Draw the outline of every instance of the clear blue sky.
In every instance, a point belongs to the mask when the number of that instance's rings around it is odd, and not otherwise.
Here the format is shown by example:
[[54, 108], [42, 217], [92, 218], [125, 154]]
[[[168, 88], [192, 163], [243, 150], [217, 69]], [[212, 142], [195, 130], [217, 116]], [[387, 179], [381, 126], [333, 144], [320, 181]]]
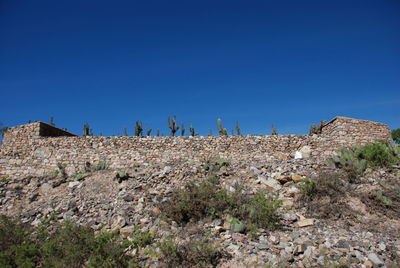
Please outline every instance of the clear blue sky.
[[225, 127], [230, 131], [238, 120], [244, 134], [269, 134], [274, 123], [279, 133], [300, 134], [308, 132], [309, 124], [340, 115], [382, 122], [393, 128], [400, 128], [400, 0], [266, 1], [163, 1], [39, 0], [0, 0], [0, 122], [9, 126], [23, 124], [30, 120], [48, 121], [53, 115], [57, 125], [78, 134], [82, 134], [82, 125], [88, 121], [96, 134], [122, 134], [124, 126], [132, 135], [135, 120], [142, 120], [145, 128], [150, 127], [168, 134], [167, 115], [176, 115], [179, 123], [184, 122], [187, 130], [191, 121], [201, 135], [207, 135], [210, 128], [217, 134], [216, 118], [222, 118]]

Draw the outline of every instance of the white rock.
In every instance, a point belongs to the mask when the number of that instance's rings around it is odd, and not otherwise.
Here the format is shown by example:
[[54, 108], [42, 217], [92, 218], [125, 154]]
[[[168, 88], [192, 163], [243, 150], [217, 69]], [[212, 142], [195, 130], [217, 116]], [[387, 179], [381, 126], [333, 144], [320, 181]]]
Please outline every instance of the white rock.
[[274, 179], [270, 178], [268, 178], [268, 179], [263, 176], [258, 176], [259, 181], [264, 184], [268, 188], [275, 191], [280, 190], [282, 187], [278, 181]]
[[297, 151], [295, 153], [295, 159], [302, 159], [303, 157], [301, 152]]
[[368, 259], [375, 265], [380, 266], [378, 265], [382, 265], [384, 264], [382, 260], [380, 260], [378, 256], [374, 253], [370, 253], [369, 255], [368, 253]]
[[78, 181], [72, 181], [74, 182], [69, 182], [68, 187], [71, 188], [72, 188], [80, 184], [80, 182]]
[[303, 158], [307, 158], [311, 156], [311, 147], [309, 146], [304, 146], [300, 149], [300, 153], [301, 153]]

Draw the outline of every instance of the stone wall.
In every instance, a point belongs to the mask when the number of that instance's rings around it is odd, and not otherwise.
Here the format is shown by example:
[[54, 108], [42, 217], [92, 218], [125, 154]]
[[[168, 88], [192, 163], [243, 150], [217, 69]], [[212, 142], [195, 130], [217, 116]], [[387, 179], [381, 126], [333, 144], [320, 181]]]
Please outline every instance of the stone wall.
[[53, 132], [69, 136], [50, 137], [52, 136], [43, 137], [41, 122], [10, 128], [5, 137], [0, 149], [0, 177], [12, 177], [33, 175], [40, 176], [53, 173], [57, 168], [57, 163], [66, 164], [69, 175], [82, 171], [86, 162], [93, 164], [99, 161], [104, 161], [114, 168], [130, 167], [138, 163], [187, 161], [201, 161], [218, 155], [233, 161], [250, 162], [268, 161], [276, 159], [287, 159], [294, 158], [296, 152], [302, 152], [303, 157], [314, 157], [318, 159], [323, 159], [330, 155], [337, 147], [359, 145], [371, 141], [391, 139], [390, 130], [386, 125], [379, 123], [342, 117], [336, 117], [325, 125], [321, 135], [293, 135], [259, 136], [250, 135], [244, 136], [229, 136], [225, 137], [213, 136], [181, 137], [79, 137], [67, 132]]

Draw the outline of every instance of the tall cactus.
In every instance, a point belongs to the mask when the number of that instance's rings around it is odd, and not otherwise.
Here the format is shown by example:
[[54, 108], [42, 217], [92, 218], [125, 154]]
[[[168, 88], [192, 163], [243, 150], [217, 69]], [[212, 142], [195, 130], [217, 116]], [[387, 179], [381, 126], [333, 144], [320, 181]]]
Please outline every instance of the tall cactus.
[[53, 115], [50, 119], [50, 124], [51, 126], [55, 126], [54, 118]]
[[147, 128], [147, 136], [150, 136], [151, 134], [152, 129], [151, 128]]
[[225, 136], [227, 135], [227, 131], [225, 127], [224, 129], [222, 126], [222, 120], [220, 119], [217, 120], [218, 125], [219, 135], [221, 136]]
[[316, 125], [314, 124], [312, 124], [309, 132], [309, 135], [318, 134], [318, 130]]
[[182, 122], [181, 131], [181, 136], [184, 136], [185, 132], [184, 122], [183, 124]]
[[271, 135], [278, 135], [277, 130], [273, 124], [272, 127]]
[[315, 134], [322, 134], [322, 130], [326, 123], [325, 119], [324, 121], [323, 119], [322, 122], [321, 120], [317, 129], [317, 133]]
[[135, 136], [142, 136], [143, 132], [142, 123], [141, 121], [136, 121], [135, 128]]
[[124, 128], [123, 132], [123, 136], [128, 136], [127, 132], [127, 128]]
[[192, 125], [192, 123], [190, 123], [190, 130], [189, 128], [191, 135], [191, 136], [195, 136], [196, 134], [195, 135], [195, 130]]
[[92, 134], [92, 129], [90, 129], [90, 127], [88, 123], [85, 123], [83, 127], [83, 136], [92, 136], [93, 132]]
[[241, 136], [239, 135], [241, 135], [241, 131], [239, 125], [238, 120], [236, 120], [236, 129], [237, 135]]
[[172, 121], [171, 120], [170, 116], [168, 116], [168, 126], [171, 130], [171, 136], [175, 136], [175, 134], [179, 129], [179, 127], [176, 121], [176, 117], [175, 115]]

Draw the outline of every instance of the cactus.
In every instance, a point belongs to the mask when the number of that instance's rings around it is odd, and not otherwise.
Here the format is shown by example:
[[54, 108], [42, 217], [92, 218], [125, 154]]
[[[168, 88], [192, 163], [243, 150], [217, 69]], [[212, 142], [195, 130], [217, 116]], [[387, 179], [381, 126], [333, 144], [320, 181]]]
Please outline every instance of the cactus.
[[174, 116], [174, 120], [173, 118], [172, 122], [170, 116], [168, 116], [168, 126], [171, 130], [171, 136], [175, 136], [176, 131], [180, 130], [179, 129], [179, 127], [176, 121], [176, 116]]
[[312, 124], [309, 132], [309, 135], [318, 134], [317, 131], [317, 126], [314, 124]]
[[93, 136], [93, 132], [88, 123], [85, 123], [83, 127], [83, 136]]
[[227, 135], [227, 131], [225, 127], [224, 129], [222, 126], [222, 121], [223, 120], [219, 119], [217, 121], [219, 133], [220, 136], [225, 136]]
[[152, 129], [151, 128], [147, 128], [147, 136], [150, 136], [151, 134]]
[[158, 128], [156, 134], [157, 137], [160, 136], [160, 130]]
[[181, 131], [181, 136], [184, 136], [185, 132], [184, 122], [183, 124], [182, 122]]
[[238, 120], [236, 120], [236, 129], [237, 135], [241, 136], [239, 135], [241, 135], [241, 131], [239, 125]]
[[278, 135], [277, 131], [274, 125], [272, 125], [272, 128], [271, 135]]
[[142, 136], [143, 132], [142, 123], [141, 121], [136, 121], [135, 128], [135, 136]]
[[191, 122], [190, 125], [190, 130], [189, 128], [191, 135], [191, 136], [195, 136], [195, 134], [196, 136], [195, 131], [193, 127]]
[[326, 123], [325, 119], [324, 121], [323, 119], [322, 122], [321, 120], [317, 129], [316, 134], [322, 134], [322, 130], [324, 126]]
[[123, 131], [123, 136], [128, 136], [127, 133], [127, 129], [125, 127]]
[[50, 125], [55, 127], [54, 119], [53, 115], [50, 119]]

